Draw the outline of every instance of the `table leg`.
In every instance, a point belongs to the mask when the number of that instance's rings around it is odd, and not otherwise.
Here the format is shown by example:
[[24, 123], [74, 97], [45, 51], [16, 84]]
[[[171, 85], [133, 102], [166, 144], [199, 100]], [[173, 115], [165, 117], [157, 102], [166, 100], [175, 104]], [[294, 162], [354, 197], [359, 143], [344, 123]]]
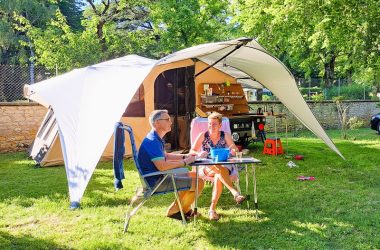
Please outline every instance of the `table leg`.
[[274, 125], [275, 133], [275, 155], [276, 157], [278, 153], [277, 148], [277, 143], [278, 145], [277, 140], [278, 140], [277, 137], [277, 127], [276, 122], [277, 120], [275, 116], [274, 117], [274, 123], [275, 127]]
[[253, 172], [253, 177], [254, 193], [254, 201], [256, 213], [256, 219], [258, 219], [258, 198], [257, 194], [256, 179], [255, 168], [255, 164], [252, 164]]
[[[197, 208], [198, 192], [198, 166], [195, 166], [196, 172], [196, 186], [195, 195], [194, 210], [194, 215], [198, 214], [197, 213]], [[196, 224], [196, 222], [197, 216], [194, 216], [194, 224]]]
[[246, 179], [246, 193], [247, 207], [249, 210], [249, 202], [250, 198], [249, 191], [249, 181], [248, 172], [248, 168], [247, 164], [243, 165], [245, 166], [245, 171], [246, 175], [245, 173]]

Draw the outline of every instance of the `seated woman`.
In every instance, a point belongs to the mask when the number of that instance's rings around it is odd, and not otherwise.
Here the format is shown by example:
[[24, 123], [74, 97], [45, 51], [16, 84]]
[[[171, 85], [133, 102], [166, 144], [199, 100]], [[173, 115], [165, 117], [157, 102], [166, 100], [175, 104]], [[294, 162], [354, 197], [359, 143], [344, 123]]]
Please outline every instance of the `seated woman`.
[[[214, 148], [230, 148], [232, 156], [236, 154], [237, 148], [232, 139], [231, 135], [220, 130], [222, 123], [222, 114], [214, 112], [208, 116], [208, 131], [200, 133], [192, 146], [190, 153], [193, 154], [198, 154], [199, 157], [204, 157], [208, 155], [211, 147]], [[230, 175], [232, 169], [232, 165], [213, 165], [211, 166], [205, 166], [200, 169], [200, 175], [202, 178], [202, 175], [214, 178], [214, 183], [210, 208], [209, 213], [209, 219], [217, 221], [220, 217], [218, 213], [215, 210], [219, 199], [223, 190], [223, 185], [225, 185], [232, 194], [237, 204], [240, 204], [247, 198], [240, 194], [233, 186]]]

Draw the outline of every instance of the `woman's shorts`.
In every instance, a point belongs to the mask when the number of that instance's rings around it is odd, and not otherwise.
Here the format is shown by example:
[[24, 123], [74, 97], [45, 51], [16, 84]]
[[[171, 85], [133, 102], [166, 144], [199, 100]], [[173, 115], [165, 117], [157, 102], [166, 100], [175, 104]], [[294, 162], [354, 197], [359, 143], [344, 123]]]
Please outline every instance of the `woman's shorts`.
[[[186, 174], [180, 174], [174, 175], [174, 178], [177, 190], [180, 191], [189, 190], [191, 187], [192, 183], [192, 179], [189, 175], [185, 173]], [[155, 193], [166, 192], [170, 192], [174, 191], [174, 189], [172, 179], [169, 175], [158, 188], [155, 192]], [[163, 177], [158, 180], [157, 179], [156, 185], [158, 185], [164, 177]]]

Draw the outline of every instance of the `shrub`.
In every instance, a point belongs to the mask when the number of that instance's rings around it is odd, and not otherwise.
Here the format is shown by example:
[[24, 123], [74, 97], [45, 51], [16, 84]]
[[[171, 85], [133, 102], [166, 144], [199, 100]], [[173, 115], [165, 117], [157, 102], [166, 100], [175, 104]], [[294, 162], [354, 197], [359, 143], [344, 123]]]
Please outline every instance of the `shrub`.
[[340, 86], [340, 90], [339, 91], [339, 86], [335, 86], [331, 88], [325, 90], [326, 92], [326, 99], [334, 99], [333, 97], [339, 96], [338, 95], [338, 94], [344, 98], [342, 99], [349, 100], [361, 100], [363, 99], [364, 89], [365, 87], [365, 99], [370, 99], [370, 91], [371, 91], [370, 87], [357, 84], [351, 84], [349, 85], [344, 85]]
[[355, 116], [353, 117], [352, 117], [348, 120], [347, 124], [349, 129], [351, 130], [356, 129], [363, 127], [364, 127], [365, 123], [364, 121], [359, 119]]
[[[310, 93], [313, 94], [317, 94], [322, 92], [322, 89], [320, 87], [314, 86], [315, 87], [310, 87]], [[299, 90], [300, 91], [302, 95], [307, 97], [309, 94], [309, 88], [307, 87], [300, 87]]]
[[323, 93], [319, 93], [319, 94], [312, 95], [311, 98], [313, 101], [320, 102], [324, 100], [325, 99]]

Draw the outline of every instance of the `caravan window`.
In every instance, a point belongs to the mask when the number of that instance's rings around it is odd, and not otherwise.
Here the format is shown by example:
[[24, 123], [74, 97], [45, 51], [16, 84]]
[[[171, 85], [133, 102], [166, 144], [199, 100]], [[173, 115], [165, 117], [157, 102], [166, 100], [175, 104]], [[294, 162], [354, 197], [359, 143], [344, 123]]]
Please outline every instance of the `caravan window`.
[[136, 92], [132, 98], [130, 103], [126, 109], [123, 115], [123, 117], [145, 117], [145, 107], [144, 92], [144, 88], [143, 83]]

